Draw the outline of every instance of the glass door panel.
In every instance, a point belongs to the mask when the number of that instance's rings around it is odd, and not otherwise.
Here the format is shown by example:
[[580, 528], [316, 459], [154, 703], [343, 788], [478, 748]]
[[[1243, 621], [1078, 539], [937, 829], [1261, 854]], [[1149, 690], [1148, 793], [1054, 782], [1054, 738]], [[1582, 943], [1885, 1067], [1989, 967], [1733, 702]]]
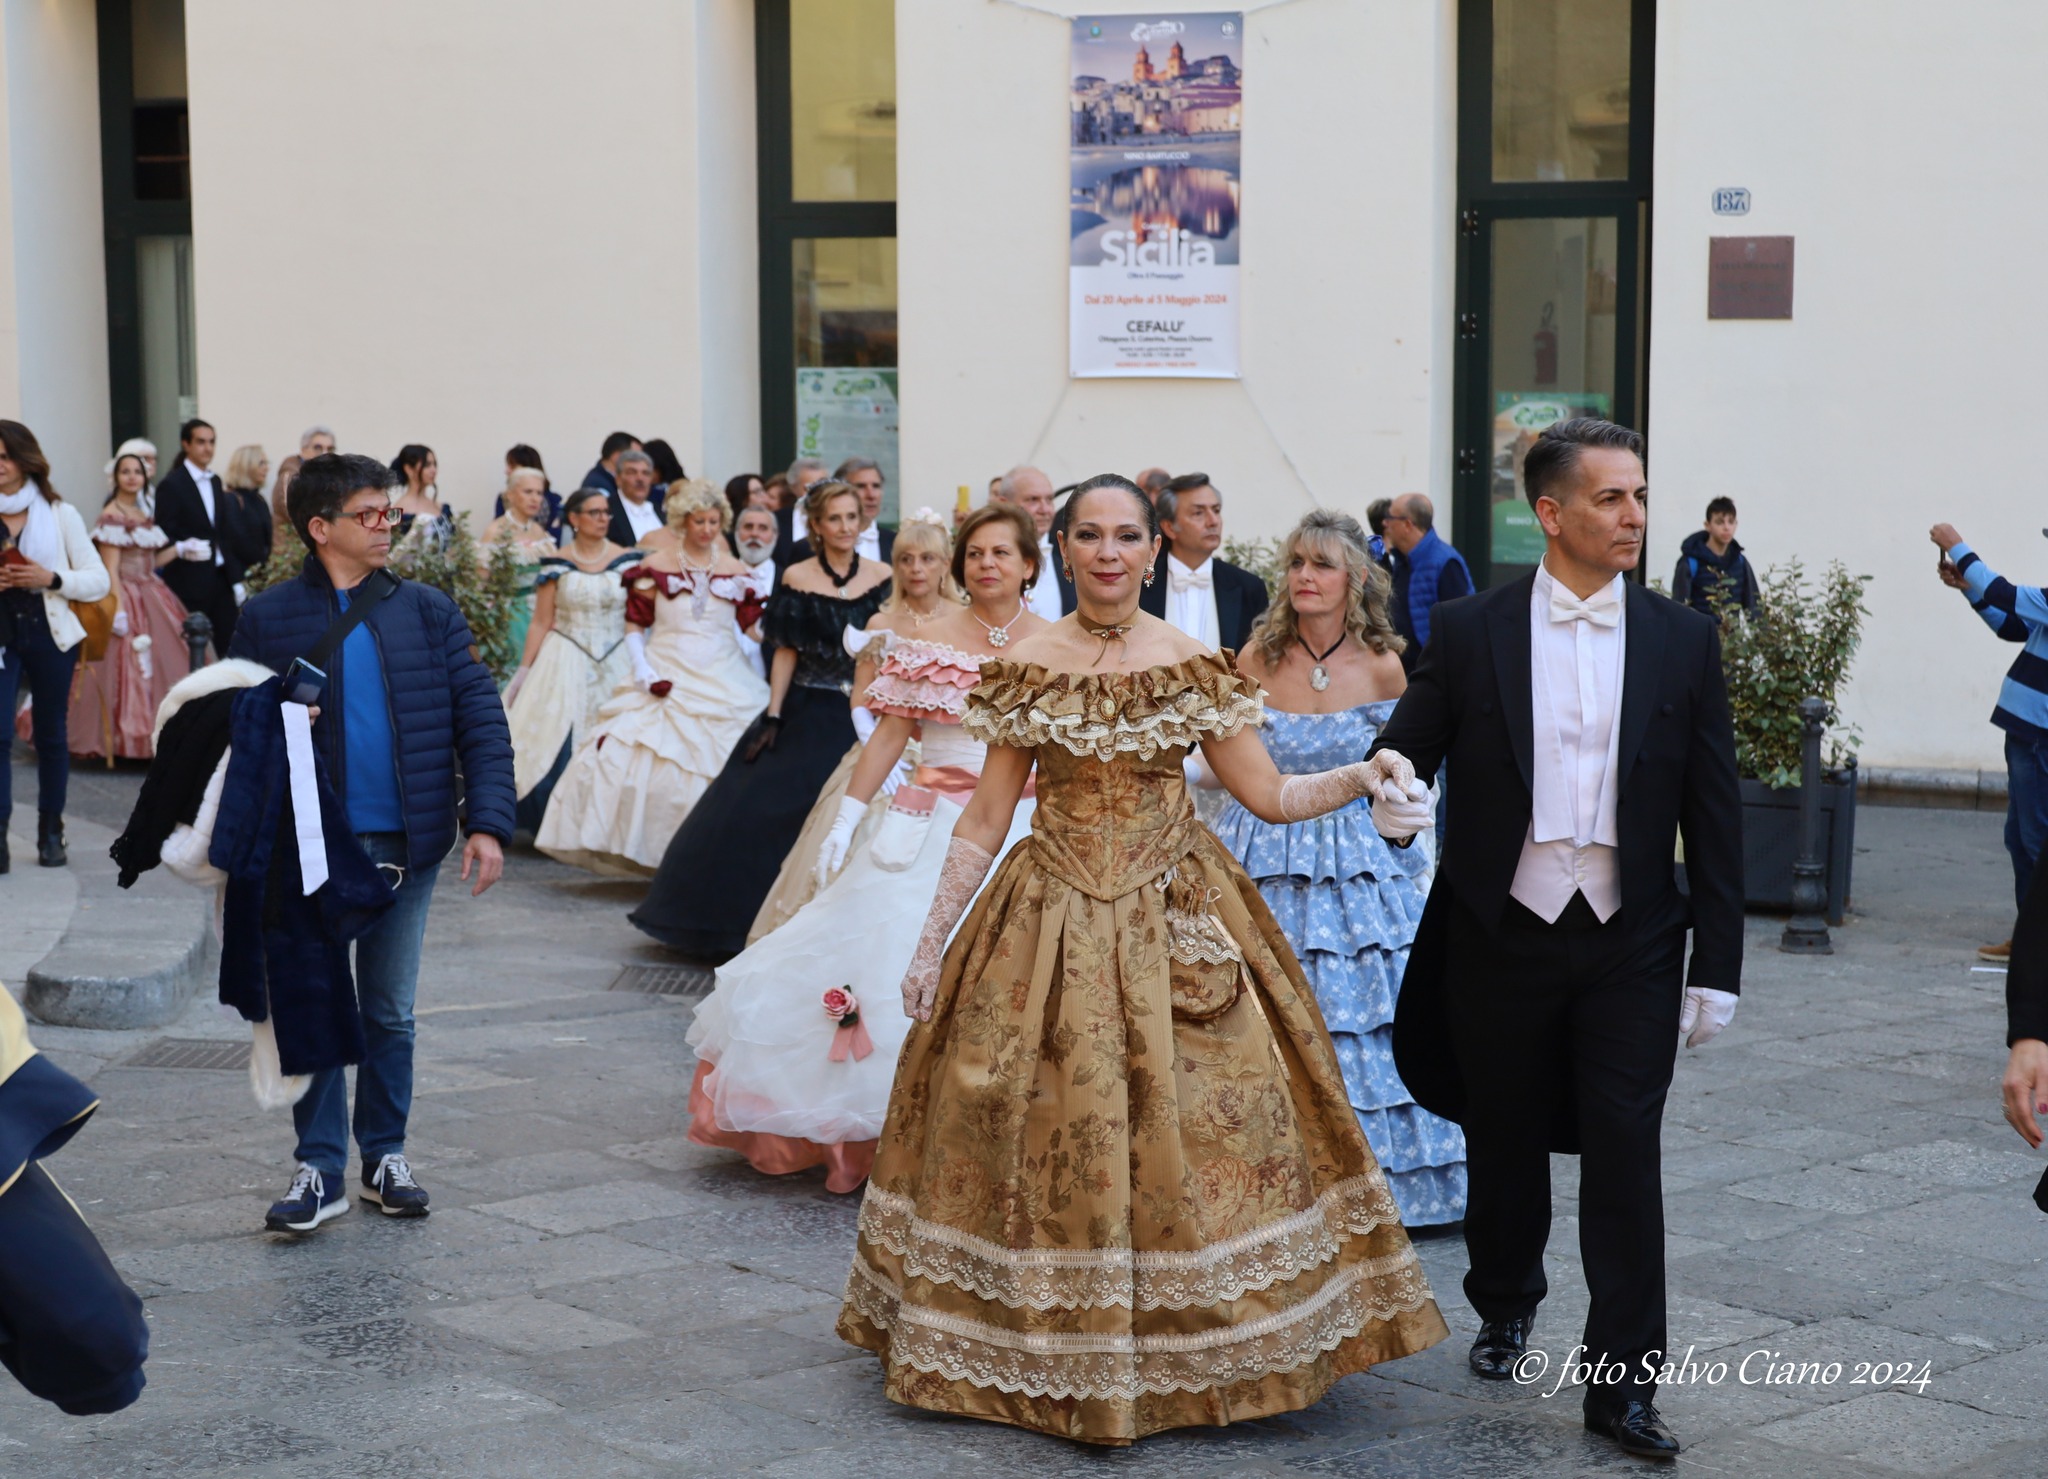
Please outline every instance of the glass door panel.
[[899, 498], [896, 239], [890, 238], [826, 237], [794, 239], [792, 253], [794, 393], [797, 456], [819, 458], [834, 466], [852, 455], [869, 458], [879, 465], [885, 477], [882, 522], [897, 522]]
[[[192, 240], [191, 236], [145, 236], [136, 241], [137, 293], [144, 435], [174, 456], [180, 423], [198, 414]], [[171, 463], [160, 464], [167, 471]]]
[[896, 194], [896, 92], [894, 34], [894, 0], [789, 0], [791, 198], [798, 201], [894, 201]]
[[1611, 418], [1616, 414], [1620, 239], [1619, 219], [1610, 215], [1495, 219], [1491, 224], [1487, 386], [1492, 425], [1489, 497], [1492, 577], [1494, 584], [1521, 574], [1541, 559], [1545, 539], [1523, 492], [1522, 459], [1539, 432], [1556, 421], [1583, 414]]
[[1630, 176], [1629, 127], [1631, 108], [1631, 0], [1492, 0], [1492, 179], [1503, 182], [1545, 182], [1623, 180]]

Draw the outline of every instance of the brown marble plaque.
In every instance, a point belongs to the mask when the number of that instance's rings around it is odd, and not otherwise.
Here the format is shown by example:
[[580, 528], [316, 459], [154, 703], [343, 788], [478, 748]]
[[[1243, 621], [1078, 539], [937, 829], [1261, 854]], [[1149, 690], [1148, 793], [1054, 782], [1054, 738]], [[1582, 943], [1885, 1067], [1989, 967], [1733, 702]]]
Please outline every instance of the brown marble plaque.
[[1759, 237], [1710, 237], [1708, 318], [1713, 319], [1767, 319], [1788, 320], [1792, 318], [1794, 251], [1794, 238], [1787, 236]]

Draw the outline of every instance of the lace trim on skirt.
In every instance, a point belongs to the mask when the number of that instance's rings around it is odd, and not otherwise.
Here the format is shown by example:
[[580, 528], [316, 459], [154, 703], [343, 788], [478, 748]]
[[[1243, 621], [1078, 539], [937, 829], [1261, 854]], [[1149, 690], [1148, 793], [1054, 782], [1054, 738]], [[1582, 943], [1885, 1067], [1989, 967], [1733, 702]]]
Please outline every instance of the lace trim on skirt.
[[1134, 1401], [1140, 1396], [1202, 1391], [1298, 1369], [1363, 1332], [1371, 1322], [1418, 1311], [1430, 1303], [1430, 1290], [1411, 1246], [1397, 1253], [1344, 1268], [1302, 1303], [1253, 1320], [1200, 1332], [1150, 1335], [1108, 1333], [1015, 1331], [909, 1304], [898, 1286], [857, 1257], [848, 1279], [847, 1306], [889, 1338], [888, 1359], [952, 1381], [1054, 1399]]
[[904, 1274], [954, 1286], [1004, 1306], [1037, 1310], [1120, 1307], [1148, 1310], [1207, 1307], [1270, 1288], [1336, 1258], [1344, 1241], [1398, 1221], [1398, 1209], [1383, 1174], [1377, 1169], [1334, 1185], [1309, 1208], [1196, 1251], [1043, 1248], [1013, 1249], [917, 1216], [913, 1199], [870, 1185], [859, 1215], [859, 1234], [903, 1261]]

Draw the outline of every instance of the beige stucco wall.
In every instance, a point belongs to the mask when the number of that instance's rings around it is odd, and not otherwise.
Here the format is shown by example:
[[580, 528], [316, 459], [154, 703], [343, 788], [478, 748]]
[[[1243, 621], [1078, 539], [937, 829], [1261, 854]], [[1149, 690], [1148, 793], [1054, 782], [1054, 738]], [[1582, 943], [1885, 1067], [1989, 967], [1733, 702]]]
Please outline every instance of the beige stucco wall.
[[516, 440], [539, 446], [558, 488], [574, 488], [610, 429], [669, 438], [691, 472], [752, 460], [757, 423], [752, 115], [752, 7], [748, 0], [587, 0], [569, 7], [546, 0], [379, 0], [281, 5], [269, 0], [187, 0], [201, 412], [218, 425], [224, 447], [255, 439], [280, 459], [309, 422], [332, 423], [344, 448], [387, 459], [411, 440], [436, 448], [444, 498], [483, 511], [502, 484], [502, 451]]
[[1224, 491], [1230, 532], [1275, 534], [1316, 502], [1360, 512], [1378, 494], [1447, 487], [1453, 224], [1453, 7], [1449, 0], [1294, 0], [1281, 4], [1060, 6], [1101, 11], [1246, 10], [1241, 381], [1072, 381], [1067, 376], [1069, 20], [1049, 6], [940, 0], [898, 0], [899, 186], [904, 502], [946, 505], [963, 482], [979, 497], [989, 478], [1017, 461], [1037, 462], [1059, 483], [1106, 469], [1130, 473], [1150, 464], [1208, 471]]
[[[1797, 555], [1812, 569], [1835, 557], [1870, 575], [1868, 636], [1845, 711], [1863, 729], [1866, 764], [2000, 769], [2000, 734], [1987, 724], [2001, 674], [2018, 650], [1994, 639], [1958, 596], [1936, 583], [1929, 524], [1952, 521], [2002, 574], [2048, 582], [2038, 345], [2048, 338], [2048, 294], [2039, 286], [2040, 195], [2025, 177], [2034, 143], [2048, 135], [2048, 99], [2038, 75], [2048, 48], [2048, 9], [2030, 0], [1976, 0], [1944, 24], [1913, 0], [1787, 5], [1771, 0], [1668, 0], [1660, 6], [1651, 396], [1652, 569], [1668, 579], [1682, 538], [1715, 493], [1737, 499], [1743, 541], [1759, 567]], [[1708, 237], [1752, 234], [1796, 237], [1795, 317], [1789, 322], [1709, 322], [1705, 316]], [[1715, 218], [1713, 189], [1748, 186], [1755, 202], [1748, 218]]]
[[0, 146], [0, 414], [21, 420], [37, 433], [59, 489], [91, 514], [105, 490], [104, 463], [110, 449], [107, 334], [99, 135], [96, 14], [93, 0], [6, 0], [0, 14], [0, 77], [5, 77]]

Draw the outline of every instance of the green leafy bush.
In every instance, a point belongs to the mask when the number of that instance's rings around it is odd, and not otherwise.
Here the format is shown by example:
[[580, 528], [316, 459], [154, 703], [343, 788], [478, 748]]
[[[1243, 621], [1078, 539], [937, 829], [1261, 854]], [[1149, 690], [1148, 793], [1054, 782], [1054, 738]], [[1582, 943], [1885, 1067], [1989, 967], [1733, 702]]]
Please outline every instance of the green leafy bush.
[[[452, 597], [472, 630], [480, 659], [502, 685], [516, 668], [520, 654], [511, 647], [513, 615], [522, 590], [522, 570], [511, 540], [499, 539], [485, 555], [470, 529], [470, 515], [458, 514], [446, 539], [406, 538], [395, 541], [389, 567], [401, 577], [437, 587]], [[250, 595], [297, 576], [308, 554], [295, 529], [286, 527], [273, 559], [249, 574]]]
[[1817, 584], [1809, 582], [1803, 563], [1796, 558], [1761, 575], [1755, 617], [1746, 619], [1731, 595], [1714, 600], [1723, 617], [1722, 647], [1740, 773], [1776, 788], [1796, 787], [1801, 781], [1802, 721], [1798, 710], [1801, 700], [1814, 695], [1826, 701], [1834, 726], [1827, 737], [1825, 765], [1833, 771], [1853, 763], [1859, 731], [1839, 722], [1837, 700], [1861, 637], [1865, 609], [1862, 596], [1871, 576], [1850, 574], [1839, 561], [1831, 562]]
[[1226, 538], [1220, 551], [1221, 557], [1225, 562], [1239, 566], [1258, 575], [1265, 585], [1270, 599], [1277, 599], [1282, 588], [1281, 548], [1278, 539]]

